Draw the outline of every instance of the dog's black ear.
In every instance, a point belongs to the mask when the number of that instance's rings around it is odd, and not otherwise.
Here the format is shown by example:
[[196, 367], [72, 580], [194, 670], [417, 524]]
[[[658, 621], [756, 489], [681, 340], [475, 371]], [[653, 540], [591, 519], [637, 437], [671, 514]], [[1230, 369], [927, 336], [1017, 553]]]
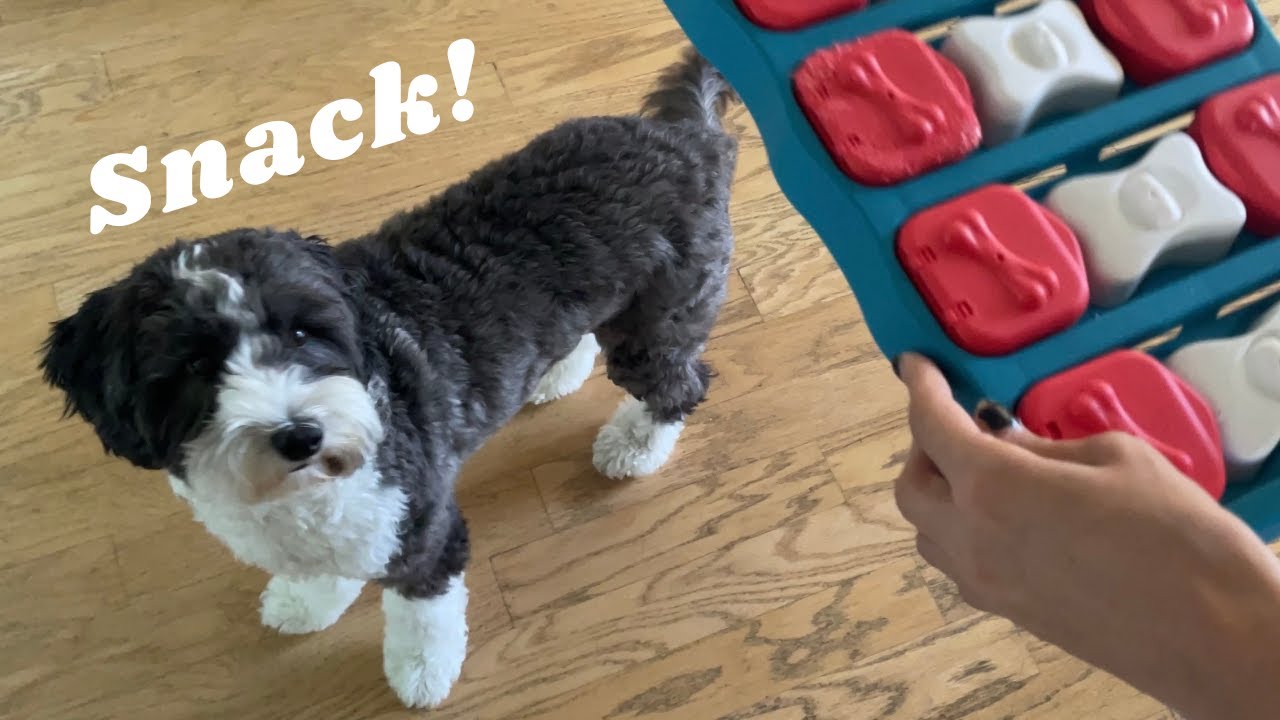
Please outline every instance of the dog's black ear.
[[133, 365], [133, 347], [127, 336], [127, 326], [135, 320], [117, 313], [113, 300], [116, 289], [108, 286], [89, 295], [75, 314], [54, 323], [49, 336], [41, 348], [40, 367], [48, 384], [64, 393], [64, 417], [78, 415], [94, 427], [107, 453], [119, 456], [140, 467], [154, 470], [163, 467], [163, 461], [139, 428], [141, 416], [132, 388], [130, 369]]

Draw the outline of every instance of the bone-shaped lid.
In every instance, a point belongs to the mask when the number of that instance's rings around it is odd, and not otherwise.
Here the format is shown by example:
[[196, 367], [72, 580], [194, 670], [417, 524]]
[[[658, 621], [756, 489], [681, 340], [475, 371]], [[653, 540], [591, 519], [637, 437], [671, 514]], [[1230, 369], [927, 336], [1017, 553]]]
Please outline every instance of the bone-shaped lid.
[[1124, 73], [1118, 61], [1093, 34], [1076, 4], [1067, 0], [1048, 0], [1032, 10], [1002, 17], [975, 17], [961, 21], [952, 31], [951, 39], [963, 42], [968, 47], [983, 53], [986, 59], [998, 72], [1000, 83], [1014, 91], [1029, 98], [1042, 95], [1060, 84], [1095, 78], [1107, 82], [1122, 83]]
[[1280, 301], [1274, 304], [1247, 333], [1235, 337], [1190, 344], [1171, 355], [1166, 362], [1170, 368], [1199, 391], [1215, 408], [1222, 428], [1224, 451], [1234, 475], [1248, 475], [1280, 445]]
[[1161, 139], [1139, 162], [1117, 171], [1068, 179], [1053, 189], [1045, 200], [1047, 205], [1061, 215], [1076, 232], [1085, 251], [1096, 296], [1109, 297], [1120, 292], [1117, 288], [1135, 285], [1172, 252], [1192, 247], [1200, 249], [1208, 257], [1233, 245], [1245, 221], [1246, 209], [1242, 201], [1210, 172], [1194, 140], [1185, 133], [1178, 132]]
[[1239, 199], [1210, 172], [1197, 145], [1186, 133], [1179, 132], [1162, 139], [1139, 163], [1117, 174], [1120, 179], [1117, 200], [1121, 212], [1134, 229], [1154, 231], [1146, 238], [1149, 242], [1166, 243], [1176, 241], [1175, 233], [1205, 223], [1213, 224], [1223, 218], [1243, 217], [1243, 206]]

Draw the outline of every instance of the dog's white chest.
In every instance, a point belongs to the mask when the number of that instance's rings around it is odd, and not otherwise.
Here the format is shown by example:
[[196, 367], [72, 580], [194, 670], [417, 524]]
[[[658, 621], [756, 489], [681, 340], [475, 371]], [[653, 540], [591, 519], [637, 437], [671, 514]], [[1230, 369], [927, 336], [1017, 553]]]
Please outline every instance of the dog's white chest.
[[177, 478], [169, 478], [174, 492], [191, 506], [195, 517], [241, 561], [277, 575], [304, 577], [324, 574], [356, 579], [373, 579], [381, 575], [387, 563], [399, 549], [398, 528], [406, 510], [406, 497], [401, 489], [381, 485], [379, 474], [369, 469], [343, 479], [300, 491], [280, 500], [250, 505], [201, 496]]

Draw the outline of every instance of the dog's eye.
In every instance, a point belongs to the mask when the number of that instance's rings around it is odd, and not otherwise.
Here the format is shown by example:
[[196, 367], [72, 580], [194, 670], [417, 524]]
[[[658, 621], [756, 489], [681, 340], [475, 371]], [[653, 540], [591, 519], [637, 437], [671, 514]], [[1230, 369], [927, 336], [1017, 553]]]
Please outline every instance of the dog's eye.
[[309, 334], [304, 329], [295, 329], [290, 332], [290, 339], [294, 346], [300, 346], [306, 343], [309, 338]]

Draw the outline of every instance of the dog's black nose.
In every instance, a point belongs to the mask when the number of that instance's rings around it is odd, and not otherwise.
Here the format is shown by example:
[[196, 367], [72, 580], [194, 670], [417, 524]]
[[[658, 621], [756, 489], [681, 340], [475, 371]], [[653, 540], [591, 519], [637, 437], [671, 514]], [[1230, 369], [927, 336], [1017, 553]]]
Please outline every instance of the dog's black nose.
[[276, 451], [287, 460], [296, 462], [307, 459], [316, 453], [320, 448], [323, 437], [323, 431], [318, 425], [308, 422], [291, 424], [276, 431], [271, 435], [271, 442]]

